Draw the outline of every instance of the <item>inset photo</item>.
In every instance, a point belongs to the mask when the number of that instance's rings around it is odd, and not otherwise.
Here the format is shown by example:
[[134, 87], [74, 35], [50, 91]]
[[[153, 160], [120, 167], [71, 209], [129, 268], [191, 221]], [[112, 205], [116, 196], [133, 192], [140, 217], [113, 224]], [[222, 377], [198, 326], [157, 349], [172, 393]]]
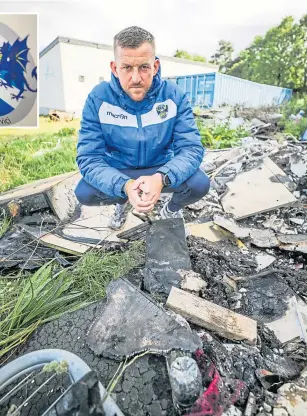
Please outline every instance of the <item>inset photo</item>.
[[16, 14], [11, 13], [3, 14], [0, 13], [0, 127], [38, 127], [38, 107], [37, 103], [38, 91], [38, 72], [37, 68], [38, 56], [38, 49], [37, 45], [38, 33], [38, 15], [34, 13], [30, 14], [24, 14], [20, 13]]

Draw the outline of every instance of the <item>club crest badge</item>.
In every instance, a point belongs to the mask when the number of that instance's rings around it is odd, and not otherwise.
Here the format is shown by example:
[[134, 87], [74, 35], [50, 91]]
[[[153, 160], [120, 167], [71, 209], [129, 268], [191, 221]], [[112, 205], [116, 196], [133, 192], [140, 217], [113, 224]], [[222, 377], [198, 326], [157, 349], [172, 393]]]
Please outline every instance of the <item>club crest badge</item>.
[[12, 126], [25, 118], [31, 110], [37, 98], [37, 68], [35, 64], [28, 45], [29, 35], [21, 37], [6, 24], [0, 22], [0, 127], [7, 127]]
[[165, 119], [168, 113], [168, 105], [164, 104], [160, 104], [162, 105], [158, 105], [156, 109], [157, 113], [160, 117], [161, 119]]

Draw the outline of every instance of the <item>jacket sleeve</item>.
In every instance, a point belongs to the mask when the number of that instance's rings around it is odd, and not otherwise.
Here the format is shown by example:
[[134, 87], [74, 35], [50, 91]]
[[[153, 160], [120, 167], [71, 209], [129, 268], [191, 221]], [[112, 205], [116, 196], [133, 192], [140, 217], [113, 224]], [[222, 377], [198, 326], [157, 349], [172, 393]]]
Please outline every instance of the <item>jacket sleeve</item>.
[[199, 132], [196, 125], [191, 107], [186, 95], [184, 95], [178, 107], [175, 124], [173, 132], [174, 157], [157, 171], [168, 175], [171, 183], [170, 187], [177, 187], [184, 182], [198, 170], [202, 162], [204, 156], [205, 150], [202, 144]]
[[98, 111], [96, 107], [91, 92], [87, 99], [83, 111], [77, 147], [77, 163], [81, 174], [86, 182], [102, 192], [112, 197], [126, 197], [122, 190], [123, 186], [129, 178], [127, 175], [123, 174], [117, 169], [109, 166], [105, 158], [106, 147], [98, 114]]

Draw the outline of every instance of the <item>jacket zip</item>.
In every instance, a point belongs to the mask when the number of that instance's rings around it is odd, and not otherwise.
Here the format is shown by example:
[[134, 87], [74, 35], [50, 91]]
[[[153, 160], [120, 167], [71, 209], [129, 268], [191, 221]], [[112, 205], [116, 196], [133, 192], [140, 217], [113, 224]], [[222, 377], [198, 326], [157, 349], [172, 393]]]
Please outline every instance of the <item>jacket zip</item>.
[[138, 131], [140, 138], [140, 142], [139, 155], [140, 153], [139, 160], [139, 167], [144, 167], [145, 165], [145, 161], [146, 157], [145, 152], [145, 142], [144, 133], [142, 125], [141, 116], [139, 112], [136, 113], [138, 126]]

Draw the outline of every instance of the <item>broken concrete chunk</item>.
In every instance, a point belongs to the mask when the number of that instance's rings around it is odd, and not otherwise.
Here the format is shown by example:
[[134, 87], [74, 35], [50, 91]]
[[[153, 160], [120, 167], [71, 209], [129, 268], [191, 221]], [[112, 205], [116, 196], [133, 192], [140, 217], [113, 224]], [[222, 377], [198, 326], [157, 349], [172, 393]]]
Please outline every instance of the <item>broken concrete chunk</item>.
[[241, 410], [236, 407], [233, 405], [231, 405], [228, 409], [227, 411], [222, 413], [222, 416], [242, 416], [242, 414]]
[[252, 231], [248, 228], [241, 227], [236, 224], [235, 222], [220, 216], [216, 215], [214, 217], [214, 223], [230, 232], [236, 236], [238, 238], [243, 239], [249, 237], [250, 231]]
[[307, 245], [307, 234], [288, 235], [283, 235], [279, 234], [278, 233], [277, 238], [281, 243], [286, 244], [295, 244], [306, 243]]
[[290, 218], [290, 221], [295, 224], [299, 225], [303, 225], [305, 221], [303, 218]]
[[168, 298], [166, 306], [185, 317], [187, 320], [200, 326], [212, 330], [225, 337], [231, 339], [243, 340], [252, 345], [256, 344], [257, 334], [257, 325], [256, 321], [205, 300], [183, 291], [177, 288], [173, 287]]
[[250, 391], [246, 407], [244, 414], [244, 416], [253, 416], [256, 412], [256, 399], [255, 395], [251, 392]]
[[237, 286], [236, 281], [231, 278], [227, 276], [223, 276], [221, 282], [223, 284], [228, 288], [235, 291], [237, 290]]
[[293, 194], [293, 196], [299, 199], [301, 195], [300, 191], [294, 191]]
[[264, 410], [268, 413], [270, 413], [272, 409], [272, 407], [266, 403], [264, 401], [263, 406]]
[[273, 411], [273, 416], [289, 416], [288, 412], [285, 409], [281, 408], [274, 408]]
[[284, 224], [284, 220], [279, 218], [278, 219], [276, 215], [272, 215], [267, 221], [263, 222], [263, 226], [266, 228], [269, 228], [278, 233]]
[[307, 154], [302, 154], [294, 153], [290, 155], [290, 168], [292, 172], [293, 173], [298, 177], [300, 178], [306, 175], [307, 171]]
[[257, 246], [263, 248], [267, 248], [276, 247], [280, 244], [279, 243], [272, 230], [259, 230], [253, 229], [250, 234], [251, 240], [252, 243]]
[[307, 254], [307, 234], [300, 234], [296, 235], [277, 235], [277, 237], [281, 244], [278, 246], [282, 249], [288, 251], [295, 251]]
[[253, 118], [251, 121], [251, 125], [254, 127], [266, 126], [266, 123], [265, 123], [257, 118]]
[[[299, 386], [294, 383], [287, 383], [278, 389], [277, 407], [280, 407], [284, 409], [288, 412], [289, 416], [307, 416], [307, 389]], [[276, 414], [276, 408], [274, 408], [273, 415], [278, 415], [278, 411]]]
[[188, 291], [192, 293], [198, 294], [200, 291], [205, 289], [207, 285], [207, 283], [203, 278], [202, 280], [201, 275], [191, 270], [189, 271], [183, 270], [179, 270], [177, 271], [182, 278], [181, 283], [181, 289]]
[[268, 267], [275, 262], [276, 258], [273, 256], [266, 254], [259, 254], [261, 255], [256, 255], [256, 257], [255, 257], [258, 264], [258, 266], [257, 270], [260, 271]]
[[107, 289], [107, 303], [101, 315], [93, 324], [89, 331], [87, 342], [96, 355], [101, 355], [107, 358], [123, 359], [125, 357], [133, 356], [144, 351], [154, 351], [158, 353], [165, 353], [175, 349], [193, 352], [202, 345], [198, 336], [188, 330], [162, 308], [160, 307], [141, 291], [132, 285], [126, 279], [117, 279], [110, 284]]

